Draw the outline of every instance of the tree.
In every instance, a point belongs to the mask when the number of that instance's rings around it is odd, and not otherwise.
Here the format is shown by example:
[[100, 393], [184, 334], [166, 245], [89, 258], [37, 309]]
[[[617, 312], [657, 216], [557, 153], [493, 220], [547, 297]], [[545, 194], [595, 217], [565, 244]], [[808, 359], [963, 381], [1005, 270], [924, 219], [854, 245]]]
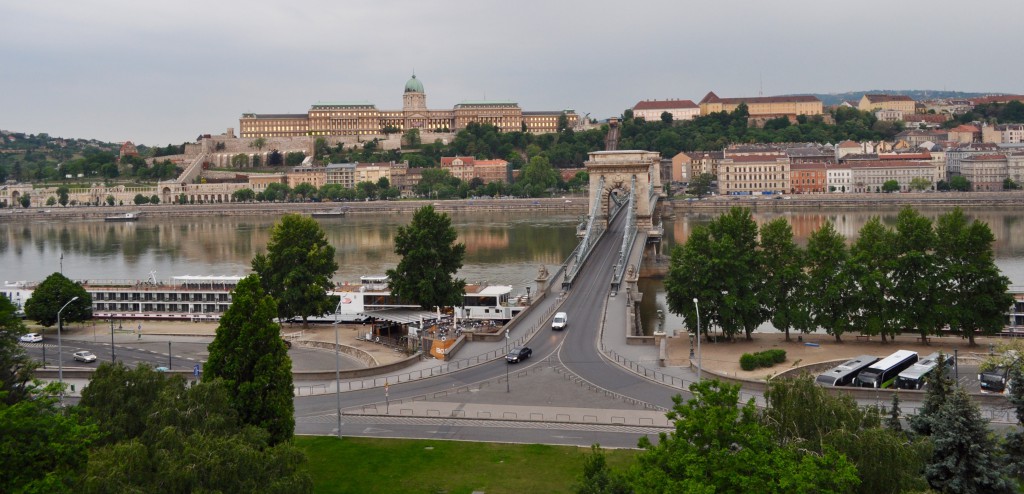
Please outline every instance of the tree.
[[580, 481], [574, 488], [575, 494], [628, 494], [632, 492], [626, 479], [620, 473], [612, 471], [608, 466], [605, 456], [597, 444], [591, 447], [591, 453], [584, 457], [583, 473]]
[[387, 270], [390, 291], [400, 299], [414, 302], [427, 309], [461, 305], [465, 290], [465, 280], [454, 276], [462, 266], [466, 248], [464, 243], [457, 243], [458, 235], [448, 215], [435, 212], [434, 208], [428, 205], [420, 208], [416, 211], [410, 224], [399, 228], [395, 238], [395, 253], [402, 257], [396, 268]]
[[303, 182], [296, 185], [292, 192], [293, 196], [303, 201], [308, 200], [319, 200], [318, 192], [315, 186], [308, 182]]
[[549, 160], [542, 156], [534, 156], [523, 169], [518, 182], [526, 190], [531, 190], [530, 197], [537, 197], [541, 195], [546, 191], [554, 187], [558, 182], [558, 174], [552, 166]]
[[981, 416], [978, 405], [974, 403], [962, 387], [955, 386], [933, 420], [931, 437], [934, 448], [931, 461], [925, 469], [925, 476], [932, 488], [941, 492], [956, 493], [1013, 493], [1017, 491], [1000, 456], [995, 442], [985, 420]]
[[419, 130], [414, 128], [408, 130], [403, 134], [402, 143], [405, 146], [412, 148], [416, 148], [420, 146], [422, 142]]
[[664, 111], [660, 116], [661, 121], [666, 125], [671, 126], [673, 122], [673, 116], [670, 112], [666, 111]]
[[108, 206], [112, 206], [115, 204], [115, 200], [114, 196], [110, 195], [106, 195], [105, 201]]
[[231, 161], [232, 167], [246, 167], [249, 163], [249, 156], [243, 153], [239, 153], [232, 157]]
[[59, 383], [53, 382], [44, 389], [35, 389], [24, 399], [8, 403], [5, 396], [0, 396], [0, 450], [0, 492], [73, 492], [72, 483], [85, 466], [91, 447], [97, 436], [96, 426], [79, 414], [69, 413], [59, 404], [57, 396], [62, 393]]
[[854, 292], [858, 309], [853, 315], [854, 323], [864, 333], [870, 335], [880, 335], [884, 343], [889, 335], [895, 336], [896, 330], [892, 291], [891, 263], [893, 255], [892, 249], [894, 241], [893, 232], [882, 224], [878, 216], [871, 218], [861, 229], [857, 240], [850, 249], [849, 272], [858, 289]]
[[836, 230], [832, 222], [827, 222], [808, 237], [807, 254], [808, 281], [806, 290], [798, 300], [808, 305], [814, 327], [822, 328], [840, 343], [842, 334], [854, 328], [852, 317], [858, 308], [855, 297], [855, 285], [850, 276], [848, 265], [849, 255], [844, 239]]
[[285, 166], [298, 166], [302, 164], [306, 157], [304, 152], [289, 152], [285, 154]]
[[948, 399], [953, 390], [955, 384], [951, 377], [951, 373], [948, 367], [947, 359], [940, 354], [936, 367], [926, 379], [927, 386], [924, 401], [917, 414], [909, 418], [909, 426], [914, 433], [927, 436], [932, 434], [934, 427], [934, 423], [941, 408]]
[[703, 173], [689, 182], [689, 188], [688, 192], [699, 197], [702, 197], [708, 194], [715, 178], [714, 174], [707, 173]]
[[898, 181], [894, 180], [889, 180], [884, 182], [882, 186], [882, 191], [886, 193], [899, 192], [900, 188]]
[[945, 324], [942, 317], [943, 305], [941, 291], [934, 288], [940, 286], [938, 265], [933, 252], [936, 240], [931, 221], [910, 208], [905, 208], [898, 214], [892, 253], [890, 277], [892, 288], [891, 302], [894, 310], [895, 323], [901, 331], [915, 332], [923, 337], [939, 331]]
[[724, 384], [717, 381], [705, 381], [689, 386], [694, 398], [684, 403], [679, 395], [673, 397], [674, 407], [666, 414], [675, 426], [671, 434], [661, 433], [656, 445], [642, 435], [639, 445], [644, 449], [630, 473], [630, 482], [635, 493], [716, 492], [847, 492], [858, 484], [856, 468], [845, 459], [833, 451], [818, 455], [794, 447], [778, 444], [769, 428], [760, 423], [753, 399], [738, 407], [739, 385]]
[[1016, 182], [1010, 178], [1005, 178], [1003, 182], [1003, 190], [1017, 190], [1021, 189], [1021, 185]]
[[260, 137], [255, 139], [249, 143], [249, 147], [255, 148], [260, 151], [267, 143], [267, 139]]
[[163, 391], [172, 386], [184, 390], [184, 379], [180, 377], [158, 372], [147, 364], [140, 365], [133, 369], [121, 362], [101, 364], [93, 375], [88, 386], [82, 389], [80, 405], [85, 414], [98, 424], [101, 435], [99, 439], [99, 444], [108, 444], [140, 437], [145, 432], [151, 408]]
[[29, 208], [31, 204], [31, 201], [30, 194], [25, 193], [20, 199], [20, 205], [24, 208]]
[[235, 202], [252, 202], [255, 198], [255, 192], [250, 188], [242, 188], [244, 189], [237, 190], [232, 193], [232, 200]]
[[993, 249], [994, 237], [988, 225], [977, 220], [969, 223], [960, 207], [954, 210], [939, 217], [935, 232], [937, 241], [935, 254], [939, 267], [938, 279], [943, 281], [942, 291], [946, 296], [942, 302], [945, 320], [951, 331], [969, 340], [969, 345], [974, 346], [976, 334], [993, 334], [1004, 327], [1006, 310], [1014, 303], [1013, 297], [1008, 293], [1009, 279], [1003, 275], [995, 264]]
[[777, 218], [762, 226], [760, 232], [761, 259], [764, 276], [764, 280], [761, 288], [768, 311], [768, 315], [774, 327], [785, 332], [785, 341], [790, 341], [790, 327], [806, 332], [810, 331], [810, 319], [805, 305], [792, 303], [803, 289], [808, 279], [803, 269], [803, 251], [794, 243], [792, 230], [786, 218]]
[[133, 201], [135, 205], [140, 205], [149, 203], [149, 198], [140, 193], [134, 197]]
[[267, 185], [263, 192], [264, 200], [271, 202], [286, 201], [291, 193], [291, 189], [286, 185], [282, 183], [272, 183]]
[[27, 329], [23, 321], [16, 313], [18, 309], [6, 296], [0, 293], [0, 402], [5, 402], [9, 405], [26, 398], [31, 388], [30, 384], [33, 370], [38, 366], [28, 355], [22, 346], [18, 344], [18, 338], [26, 333]]
[[331, 279], [338, 267], [335, 257], [335, 249], [327, 240], [325, 233], [317, 221], [309, 217], [293, 214], [285, 214], [273, 229], [267, 247], [267, 254], [257, 254], [252, 261], [252, 267], [265, 291], [275, 299], [280, 321], [297, 316], [302, 318], [305, 325], [309, 316], [330, 313], [334, 308], [338, 298], [327, 294], [333, 286]]
[[274, 298], [262, 289], [259, 276], [251, 275], [239, 281], [233, 294], [232, 304], [221, 318], [214, 340], [209, 346], [209, 357], [205, 367], [206, 379], [223, 378], [229, 388], [233, 407], [243, 424], [253, 425], [268, 432], [271, 445], [289, 440], [294, 432], [293, 385], [290, 360], [284, 342], [280, 336], [280, 327], [274, 320], [278, 311]]
[[57, 323], [58, 311], [75, 297], [79, 298], [68, 305], [60, 314], [62, 323], [86, 321], [92, 318], [92, 299], [88, 292], [80, 285], [63, 276], [62, 274], [55, 272], [38, 285], [25, 305], [24, 309], [27, 317], [45, 327], [50, 327]]
[[56, 191], [58, 195], [58, 203], [63, 207], [67, 206], [69, 199], [69, 191], [68, 187], [64, 186], [59, 186]]
[[971, 190], [971, 184], [966, 178], [961, 175], [955, 175], [950, 178], [948, 185], [951, 190], [965, 192]]
[[910, 183], [910, 187], [912, 190], [921, 191], [931, 188], [931, 181], [926, 178], [922, 177], [914, 177]]

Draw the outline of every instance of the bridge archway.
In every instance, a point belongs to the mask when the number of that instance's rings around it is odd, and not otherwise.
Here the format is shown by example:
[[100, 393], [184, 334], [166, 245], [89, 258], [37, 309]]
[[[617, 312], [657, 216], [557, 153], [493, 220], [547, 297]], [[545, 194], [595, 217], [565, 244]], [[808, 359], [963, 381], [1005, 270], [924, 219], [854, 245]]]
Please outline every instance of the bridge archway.
[[[589, 153], [589, 159], [585, 164], [589, 177], [589, 210], [594, 211], [595, 201], [601, 204], [595, 219], [602, 221], [607, 225], [609, 212], [613, 205], [613, 197], [617, 196], [619, 201], [628, 200], [628, 193], [635, 193], [635, 199], [637, 227], [643, 229], [649, 229], [653, 226], [650, 193], [652, 187], [657, 191], [661, 190], [660, 169], [660, 154], [656, 152], [636, 150], [601, 151]], [[634, 176], [637, 190], [631, 190]], [[601, 187], [602, 179], [605, 186]]]

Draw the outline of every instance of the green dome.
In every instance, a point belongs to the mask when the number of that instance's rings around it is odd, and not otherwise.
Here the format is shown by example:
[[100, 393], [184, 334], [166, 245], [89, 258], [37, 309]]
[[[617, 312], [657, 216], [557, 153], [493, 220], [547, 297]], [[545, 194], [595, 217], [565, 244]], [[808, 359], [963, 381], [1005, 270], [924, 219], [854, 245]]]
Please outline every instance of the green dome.
[[414, 92], [423, 93], [424, 89], [422, 83], [418, 80], [416, 78], [415, 74], [413, 74], [411, 79], [406, 82], [405, 87], [405, 92]]

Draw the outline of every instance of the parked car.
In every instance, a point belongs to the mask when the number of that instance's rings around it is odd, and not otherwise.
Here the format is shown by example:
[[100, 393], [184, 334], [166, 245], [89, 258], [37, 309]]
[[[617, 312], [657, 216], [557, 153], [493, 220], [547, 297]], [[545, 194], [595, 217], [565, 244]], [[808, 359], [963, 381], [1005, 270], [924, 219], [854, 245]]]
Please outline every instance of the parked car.
[[512, 363], [517, 363], [528, 358], [532, 355], [532, 350], [527, 347], [516, 347], [509, 352], [506, 357], [507, 362]]
[[89, 351], [83, 350], [73, 353], [74, 360], [83, 362], [88, 363], [95, 362], [98, 357]]
[[21, 336], [20, 339], [21, 342], [39, 342], [43, 341], [42, 335], [38, 333], [28, 333]]

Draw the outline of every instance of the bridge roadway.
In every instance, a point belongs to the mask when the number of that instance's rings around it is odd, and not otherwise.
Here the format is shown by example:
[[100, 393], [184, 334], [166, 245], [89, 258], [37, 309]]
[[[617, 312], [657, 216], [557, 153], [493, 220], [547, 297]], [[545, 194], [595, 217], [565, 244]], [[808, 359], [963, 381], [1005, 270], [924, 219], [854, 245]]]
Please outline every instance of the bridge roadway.
[[[547, 295], [519, 318], [512, 334], [513, 339], [540, 324], [540, 330], [526, 343], [534, 352], [533, 357], [521, 364], [511, 366], [501, 359], [434, 377], [389, 385], [387, 402], [407, 402], [437, 395], [446, 395], [454, 390], [483, 382], [502, 382], [510, 369], [518, 373], [535, 366], [554, 365], [601, 390], [594, 393], [616, 394], [648, 405], [648, 413], [671, 406], [671, 396], [679, 391], [629, 372], [602, 356], [598, 348], [601, 326], [608, 317], [608, 327], [620, 332], [624, 327], [625, 313], [624, 292], [610, 298], [610, 282], [625, 226], [625, 215], [618, 215], [598, 242], [569, 292], [559, 300], [560, 281], [552, 280]], [[587, 445], [597, 442], [609, 446], [634, 447], [641, 432], [655, 438], [658, 428], [617, 427], [604, 424], [562, 424], [519, 422], [400, 417], [380, 415], [356, 415], [364, 408], [383, 409], [385, 405], [384, 389], [377, 387], [341, 392], [342, 408], [347, 411], [342, 420], [342, 435], [362, 435], [380, 437], [408, 437], [516, 441]], [[336, 396], [332, 393], [295, 397], [297, 433], [316, 434], [337, 434]], [[518, 386], [492, 406], [497, 410], [529, 401], [521, 395], [540, 391], [523, 389], [516, 380], [501, 387]], [[550, 321], [556, 308], [569, 314], [569, 324], [566, 330], [557, 333], [550, 329]], [[612, 397], [608, 406], [624, 407]]]

